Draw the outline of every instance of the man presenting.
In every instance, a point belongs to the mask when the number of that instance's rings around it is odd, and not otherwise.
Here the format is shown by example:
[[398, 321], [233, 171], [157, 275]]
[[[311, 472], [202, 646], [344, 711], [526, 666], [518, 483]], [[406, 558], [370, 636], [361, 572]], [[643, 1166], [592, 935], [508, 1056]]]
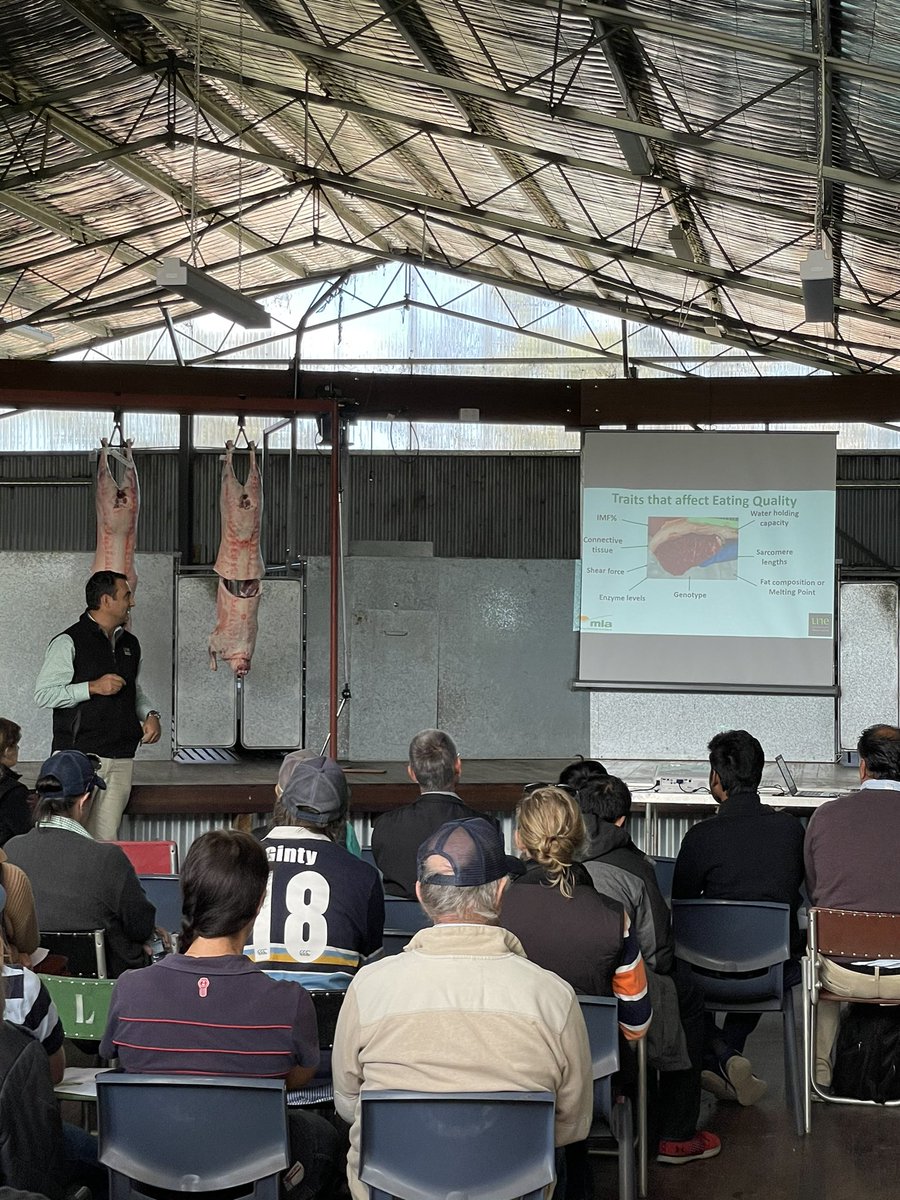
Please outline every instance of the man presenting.
[[338, 1018], [332, 1061], [335, 1106], [340, 1116], [352, 1125], [347, 1175], [353, 1200], [366, 1200], [369, 1190], [358, 1180], [359, 1096], [362, 1089], [401, 1089], [437, 1092], [474, 1091], [550, 1091], [556, 1096], [555, 1139], [558, 1147], [587, 1138], [593, 1106], [590, 1051], [584, 1022], [574, 990], [557, 976], [527, 960], [519, 939], [498, 925], [501, 900], [511, 872], [519, 870], [517, 861], [506, 857], [500, 832], [490, 821], [480, 818], [446, 823], [419, 848], [416, 894], [435, 927], [417, 932], [403, 953], [366, 966], [352, 980]]
[[138, 682], [141, 652], [138, 640], [124, 627], [135, 601], [126, 576], [110, 570], [93, 573], [85, 587], [86, 610], [77, 622], [51, 640], [35, 686], [34, 698], [39, 707], [53, 708], [53, 751], [73, 749], [100, 757], [97, 773], [106, 780], [107, 791], [96, 801], [88, 823], [88, 830], [97, 840], [114, 840], [130, 794], [134, 758], [138, 745], [158, 743], [161, 732], [159, 712], [152, 709]]

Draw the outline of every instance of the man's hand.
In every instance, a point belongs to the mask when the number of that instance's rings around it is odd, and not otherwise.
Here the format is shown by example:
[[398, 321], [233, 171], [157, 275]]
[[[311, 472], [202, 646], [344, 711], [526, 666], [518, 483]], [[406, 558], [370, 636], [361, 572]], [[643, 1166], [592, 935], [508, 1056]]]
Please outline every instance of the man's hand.
[[160, 740], [161, 734], [161, 725], [158, 717], [154, 715], [149, 715], [142, 724], [143, 734], [141, 741], [142, 744], [154, 744]]
[[111, 696], [117, 694], [125, 685], [125, 679], [117, 674], [110, 673], [89, 682], [89, 691], [91, 695]]

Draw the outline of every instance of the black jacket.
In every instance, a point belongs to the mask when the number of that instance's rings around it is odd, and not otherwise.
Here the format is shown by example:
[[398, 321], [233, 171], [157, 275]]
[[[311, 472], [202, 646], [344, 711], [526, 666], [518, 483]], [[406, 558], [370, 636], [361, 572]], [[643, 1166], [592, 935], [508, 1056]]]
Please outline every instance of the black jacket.
[[119, 630], [113, 643], [102, 628], [84, 612], [78, 622], [64, 631], [74, 644], [73, 683], [87, 682], [112, 672], [125, 679], [125, 685], [117, 694], [109, 696], [95, 695], [88, 700], [71, 708], [53, 709], [53, 750], [74, 749], [108, 758], [133, 758], [144, 732], [136, 711], [137, 698], [136, 686], [141, 654], [138, 639], [125, 629]]
[[47, 1055], [41, 1043], [4, 1021], [0, 1026], [0, 1183], [9, 1187], [37, 1193], [55, 1200], [63, 1195], [63, 1143], [61, 1121], [50, 1077]]
[[467, 806], [459, 797], [452, 793], [423, 793], [414, 801], [380, 815], [373, 824], [372, 849], [376, 865], [382, 874], [385, 894], [414, 900], [417, 869], [417, 852], [420, 845], [446, 822], [488, 816]]
[[31, 811], [28, 800], [29, 793], [25, 785], [21, 783], [19, 774], [6, 767], [0, 767], [0, 847], [13, 836], [28, 832], [32, 826]]
[[675, 866], [672, 893], [673, 899], [707, 898], [785, 903], [791, 907], [791, 948], [795, 955], [804, 953], [805, 942], [797, 924], [797, 913], [802, 901], [800, 890], [804, 875], [803, 845], [804, 831], [800, 821], [789, 813], [777, 811], [763, 804], [756, 792], [733, 792], [720, 806], [716, 815], [690, 828], [684, 836]]

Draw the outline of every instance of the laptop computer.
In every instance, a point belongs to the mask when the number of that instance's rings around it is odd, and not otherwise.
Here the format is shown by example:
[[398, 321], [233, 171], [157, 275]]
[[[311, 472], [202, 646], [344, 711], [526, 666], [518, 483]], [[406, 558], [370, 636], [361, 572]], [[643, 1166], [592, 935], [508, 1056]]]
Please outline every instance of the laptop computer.
[[782, 755], [777, 755], [775, 760], [784, 782], [785, 787], [790, 795], [802, 798], [826, 798], [839, 796], [839, 792], [833, 790], [817, 789], [799, 790], [791, 771]]

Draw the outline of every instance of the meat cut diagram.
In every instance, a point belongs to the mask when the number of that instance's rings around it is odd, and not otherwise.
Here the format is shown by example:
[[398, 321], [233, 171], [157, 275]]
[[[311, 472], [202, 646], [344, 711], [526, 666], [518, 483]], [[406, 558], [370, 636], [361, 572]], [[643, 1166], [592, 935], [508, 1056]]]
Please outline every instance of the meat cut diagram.
[[[138, 478], [132, 454], [132, 442], [130, 438], [119, 450], [111, 449], [108, 439], [103, 437], [99, 454], [96, 484], [96, 550], [91, 572], [113, 571], [127, 576], [132, 593], [136, 591], [137, 581], [134, 560], [137, 527], [140, 508], [140, 494]], [[125, 467], [121, 485], [117, 480], [110, 466], [109, 460], [111, 453], [120, 459]]]
[[738, 520], [729, 518], [692, 519], [660, 517], [650, 517], [647, 522], [648, 551], [647, 578], [681, 577], [688, 575], [695, 577], [723, 579], [735, 579], [737, 575], [738, 545]]
[[228, 440], [223, 458], [220, 494], [221, 538], [214, 569], [219, 578], [216, 606], [216, 625], [209, 639], [210, 668], [217, 671], [217, 657], [228, 663], [236, 677], [241, 678], [249, 673], [258, 631], [258, 613], [265, 567], [260, 548], [262, 501], [262, 486], [253, 442], [248, 443], [250, 463], [246, 481], [241, 485], [233, 469], [234, 442]]

